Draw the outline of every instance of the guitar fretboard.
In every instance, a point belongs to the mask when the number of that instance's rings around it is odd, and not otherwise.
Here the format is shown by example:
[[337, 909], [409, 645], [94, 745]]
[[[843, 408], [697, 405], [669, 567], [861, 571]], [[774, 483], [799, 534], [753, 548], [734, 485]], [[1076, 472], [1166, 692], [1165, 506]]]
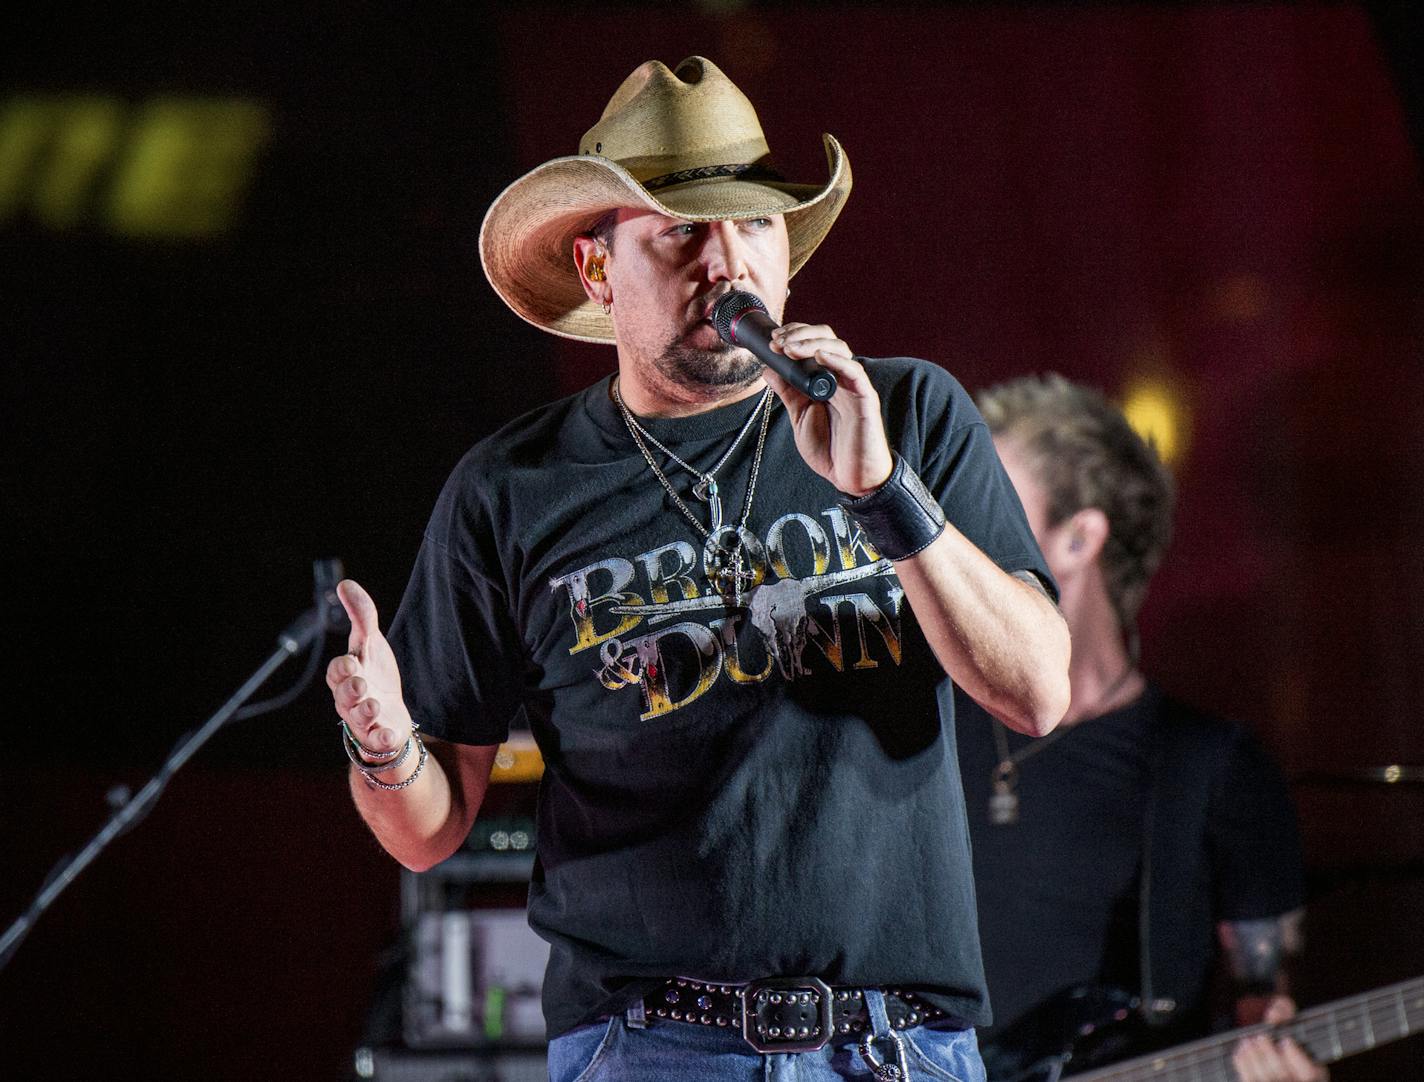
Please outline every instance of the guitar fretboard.
[[1319, 1063], [1326, 1064], [1424, 1030], [1424, 976], [1303, 1011], [1290, 1022], [1279, 1026], [1259, 1025], [1224, 1033], [1149, 1056], [1145, 1056], [1081, 1074], [1067, 1075], [1074, 1082], [1138, 1082], [1145, 1079], [1160, 1082], [1238, 1082], [1230, 1061], [1235, 1045], [1243, 1037], [1261, 1033], [1293, 1038]]

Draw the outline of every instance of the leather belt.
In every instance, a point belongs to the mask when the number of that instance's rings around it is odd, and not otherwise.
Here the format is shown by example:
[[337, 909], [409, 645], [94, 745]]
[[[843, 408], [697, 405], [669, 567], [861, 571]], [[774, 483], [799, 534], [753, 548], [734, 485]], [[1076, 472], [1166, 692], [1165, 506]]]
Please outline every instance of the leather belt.
[[[855, 1038], [871, 1032], [869, 1013], [862, 988], [829, 986], [816, 977], [782, 977], [757, 980], [743, 984], [711, 982], [689, 978], [673, 978], [642, 999], [646, 1017], [739, 1030], [746, 1041], [760, 1053], [816, 1051], [838, 1035]], [[892, 1030], [901, 1030], [947, 1017], [948, 1013], [901, 989], [883, 989], [886, 1011]]]

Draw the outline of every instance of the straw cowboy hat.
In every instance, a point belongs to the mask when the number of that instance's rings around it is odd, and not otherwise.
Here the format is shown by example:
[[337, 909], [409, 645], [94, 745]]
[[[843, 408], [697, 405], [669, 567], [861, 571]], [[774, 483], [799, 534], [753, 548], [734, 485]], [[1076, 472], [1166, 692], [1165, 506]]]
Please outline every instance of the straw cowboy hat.
[[695, 222], [785, 214], [793, 276], [822, 241], [846, 200], [852, 184], [850, 165], [838, 141], [824, 134], [829, 176], [823, 185], [784, 182], [770, 166], [769, 150], [753, 107], [739, 89], [710, 61], [694, 55], [671, 70], [658, 60], [641, 64], [616, 91], [597, 124], [582, 137], [579, 154], [550, 160], [518, 179], [494, 200], [481, 226], [480, 249], [483, 268], [499, 296], [523, 319], [552, 333], [584, 341], [613, 343], [613, 319], [586, 296], [574, 264], [572, 241], [612, 208], [640, 208]]

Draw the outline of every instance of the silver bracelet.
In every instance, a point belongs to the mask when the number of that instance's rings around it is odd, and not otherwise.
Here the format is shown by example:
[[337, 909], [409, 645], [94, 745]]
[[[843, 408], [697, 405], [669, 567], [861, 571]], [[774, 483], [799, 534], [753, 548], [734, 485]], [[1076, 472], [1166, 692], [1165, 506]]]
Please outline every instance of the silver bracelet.
[[373, 772], [364, 770], [362, 774], [368, 786], [388, 792], [401, 790], [414, 783], [421, 774], [428, 757], [428, 751], [426, 746], [416, 733], [412, 732], [411, 739], [419, 748], [419, 757], [415, 768], [409, 777], [397, 783], [383, 783], [373, 776]]
[[[358, 740], [350, 730], [345, 720], [339, 720], [348, 749], [348, 755], [353, 748], [366, 758], [365, 762], [389, 760], [401, 752], [400, 748], [387, 752], [381, 752], [368, 748]], [[359, 761], [356, 765], [363, 765]]]
[[371, 775], [388, 771], [400, 767], [409, 756], [413, 746], [412, 736], [408, 738], [406, 742], [393, 759], [377, 763], [364, 762], [356, 756], [351, 747], [347, 745], [347, 756], [362, 774]]
[[374, 761], [362, 757], [361, 753], [365, 753], [369, 750], [355, 739], [343, 721], [343, 738], [342, 742], [348, 758], [361, 771], [384, 771], [400, 765], [409, 756], [411, 745], [409, 738], [403, 746], [388, 753], [370, 753], [383, 755], [384, 758]]

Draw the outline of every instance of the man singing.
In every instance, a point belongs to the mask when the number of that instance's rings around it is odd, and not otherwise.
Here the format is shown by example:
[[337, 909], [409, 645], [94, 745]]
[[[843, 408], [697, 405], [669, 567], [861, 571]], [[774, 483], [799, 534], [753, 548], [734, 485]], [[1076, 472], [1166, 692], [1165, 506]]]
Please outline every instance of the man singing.
[[430, 868], [461, 845], [480, 806], [495, 750], [517, 716], [526, 720], [545, 758], [528, 918], [552, 949], [543, 989], [552, 1079], [983, 1078], [972, 1027], [988, 1020], [955, 744], [951, 680], [1021, 733], [1047, 733], [1068, 706], [1068, 638], [1049, 575], [981, 418], [954, 378], [925, 361], [859, 359], [827, 324], [782, 323], [772, 348], [830, 370], [840, 386], [829, 402], [814, 402], [718, 335], [708, 316], [731, 289], [756, 294], [780, 323], [789, 283], [832, 227], [852, 184], [842, 146], [827, 135], [828, 180], [791, 184], [776, 173], [752, 105], [713, 63], [694, 56], [673, 69], [650, 61], [628, 76], [571, 156], [552, 159], [515, 181], [489, 208], [479, 242], [487, 277], [513, 311], [548, 332], [616, 346], [617, 372], [582, 392], [517, 419], [467, 453], [441, 493], [388, 642], [370, 598], [351, 581], [340, 587], [353, 624], [349, 650], [327, 673], [344, 726], [355, 803], [379, 841], [408, 868]]

